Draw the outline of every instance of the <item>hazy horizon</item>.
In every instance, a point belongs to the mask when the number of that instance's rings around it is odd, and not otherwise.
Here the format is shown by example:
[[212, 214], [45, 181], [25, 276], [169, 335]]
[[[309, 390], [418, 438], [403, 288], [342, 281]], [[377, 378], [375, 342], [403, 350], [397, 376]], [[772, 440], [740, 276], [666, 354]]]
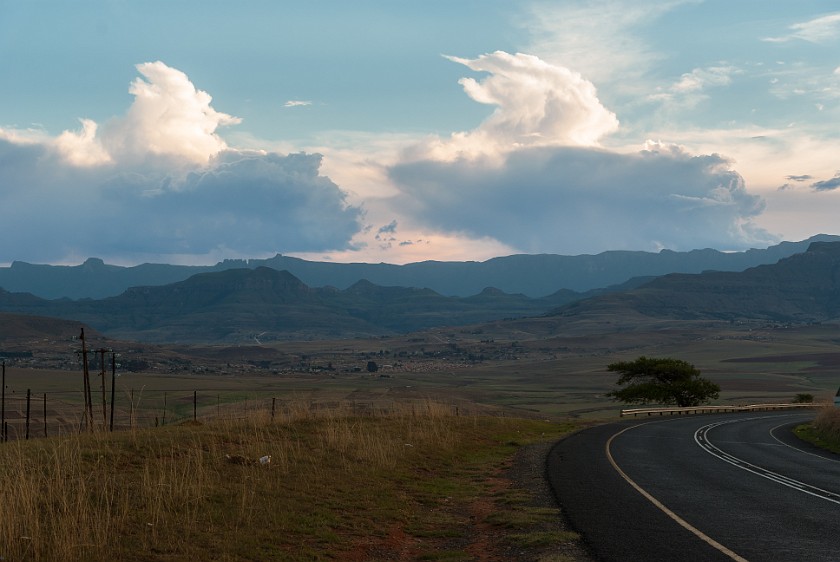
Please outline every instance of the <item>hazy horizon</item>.
[[[481, 259], [442, 260], [426, 259], [403, 262], [375, 262], [332, 259], [328, 256], [322, 259], [301, 257], [295, 255], [278, 253], [263, 257], [227, 257], [214, 261], [147, 261], [135, 262], [120, 260], [107, 260], [93, 255], [75, 262], [57, 262], [51, 263], [22, 260], [14, 260], [14, 262], [0, 263], [0, 268], [9, 268], [16, 262], [31, 265], [41, 265], [75, 267], [83, 265], [90, 261], [100, 261], [109, 266], [130, 267], [147, 264], [158, 265], [193, 266], [201, 267], [214, 266], [227, 261], [240, 261], [247, 262], [269, 260], [276, 257], [287, 257], [301, 259], [305, 261], [340, 264], [389, 265], [408, 265], [427, 261], [456, 262], [475, 262], [480, 263], [495, 259], [521, 255], [556, 255], [564, 257], [570, 257], [599, 254], [618, 251], [638, 251], [652, 253], [660, 253], [664, 251], [674, 251], [667, 248], [654, 251], [636, 250], [605, 250], [601, 252], [574, 254], [564, 254], [546, 253], [538, 254], [520, 253], [499, 255]], [[783, 240], [773, 244], [740, 250], [717, 250], [723, 253], [742, 253], [749, 250], [764, 250], [785, 242], [794, 243], [803, 242], [812, 238], [822, 236], [840, 236], [839, 234], [819, 233], [801, 240]], [[689, 250], [683, 250], [679, 252], [687, 252], [717, 249], [711, 248], [694, 248]]]

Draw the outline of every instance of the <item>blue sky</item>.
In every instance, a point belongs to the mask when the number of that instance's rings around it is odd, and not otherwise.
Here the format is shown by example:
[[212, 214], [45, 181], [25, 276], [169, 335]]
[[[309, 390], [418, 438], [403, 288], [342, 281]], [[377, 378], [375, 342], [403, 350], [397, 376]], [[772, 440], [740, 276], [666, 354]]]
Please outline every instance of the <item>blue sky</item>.
[[77, 263], [92, 255], [121, 265], [145, 262], [210, 263], [226, 258], [264, 257], [280, 253], [312, 259], [403, 263], [428, 259], [481, 260], [514, 253], [594, 253], [607, 250], [745, 249], [837, 231], [840, 206], [840, 4], [826, 1], [526, 1], [193, 2], [77, 2], [0, 0], [0, 205], [6, 211], [0, 225], [0, 262]]

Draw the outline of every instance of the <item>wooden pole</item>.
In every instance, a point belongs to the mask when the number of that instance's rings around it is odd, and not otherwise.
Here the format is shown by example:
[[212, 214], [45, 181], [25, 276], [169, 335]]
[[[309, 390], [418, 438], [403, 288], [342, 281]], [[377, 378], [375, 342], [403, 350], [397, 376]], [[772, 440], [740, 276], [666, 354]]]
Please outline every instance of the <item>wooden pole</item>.
[[165, 391], [164, 395], [163, 406], [162, 420], [162, 424], [160, 425], [165, 425], [166, 421], [167, 398], [167, 394]]
[[92, 429], [93, 418], [92, 409], [92, 401], [87, 356], [87, 351], [84, 330], [82, 327], [80, 337], [82, 344], [82, 351], [83, 373], [84, 385], [85, 407], [85, 415], [89, 430]]
[[198, 420], [197, 419], [197, 392], [198, 391], [194, 390], [194, 398], [193, 402], [194, 406], [194, 421]]
[[115, 382], [116, 360], [115, 361], [116, 354], [112, 352], [112, 365], [111, 388], [111, 397], [110, 420], [109, 429], [112, 433], [114, 429], [114, 417], [115, 395]]
[[47, 395], [45, 392], [43, 395], [43, 409], [44, 431], [44, 438], [48, 437], [47, 416]]
[[2, 396], [0, 396], [0, 431], [0, 442], [5, 442], [7, 438], [5, 420], [5, 400], [6, 378], [6, 367], [5, 360], [2, 364], [2, 392]]
[[107, 422], [107, 420], [106, 386], [105, 377], [106, 372], [105, 361], [105, 357], [106, 349], [103, 348], [97, 351], [100, 353], [100, 371], [101, 383], [102, 405], [103, 427], [103, 432]]
[[27, 389], [26, 406], [26, 412], [25, 435], [25, 440], [29, 440], [30, 430], [30, 422], [31, 400], [31, 389]]
[[276, 397], [273, 397], [272, 400], [271, 419], [273, 422], [275, 418], [276, 401]]

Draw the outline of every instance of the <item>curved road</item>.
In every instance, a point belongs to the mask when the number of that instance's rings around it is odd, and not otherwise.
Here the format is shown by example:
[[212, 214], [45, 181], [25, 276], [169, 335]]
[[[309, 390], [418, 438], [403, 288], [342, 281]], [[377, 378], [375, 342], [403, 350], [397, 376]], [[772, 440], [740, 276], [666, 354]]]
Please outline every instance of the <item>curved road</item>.
[[800, 442], [792, 435], [791, 428], [812, 418], [813, 412], [757, 412], [749, 413], [628, 421], [591, 428], [573, 435], [557, 444], [549, 456], [548, 477], [573, 527], [578, 530], [599, 560], [608, 561], [819, 561], [840, 560], [840, 457]]

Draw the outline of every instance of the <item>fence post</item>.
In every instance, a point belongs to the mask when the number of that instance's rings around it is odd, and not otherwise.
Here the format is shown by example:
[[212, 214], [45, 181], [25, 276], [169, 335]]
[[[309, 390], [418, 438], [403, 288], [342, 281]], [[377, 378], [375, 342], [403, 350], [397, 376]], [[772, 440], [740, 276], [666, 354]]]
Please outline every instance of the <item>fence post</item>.
[[194, 390], [194, 397], [193, 401], [194, 409], [194, 421], [198, 420], [197, 419], [197, 392], [198, 391]]
[[275, 417], [276, 397], [272, 397], [272, 403], [271, 416], [271, 420], [274, 421]]
[[43, 395], [43, 406], [44, 428], [44, 437], [46, 438], [48, 437], [47, 416], [47, 395], [45, 392]]

